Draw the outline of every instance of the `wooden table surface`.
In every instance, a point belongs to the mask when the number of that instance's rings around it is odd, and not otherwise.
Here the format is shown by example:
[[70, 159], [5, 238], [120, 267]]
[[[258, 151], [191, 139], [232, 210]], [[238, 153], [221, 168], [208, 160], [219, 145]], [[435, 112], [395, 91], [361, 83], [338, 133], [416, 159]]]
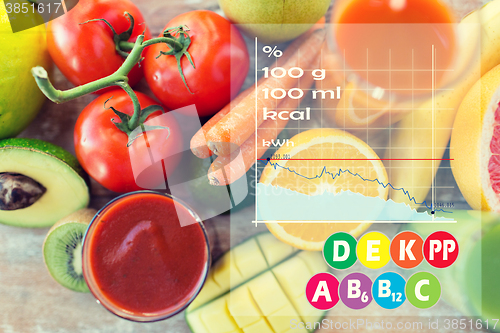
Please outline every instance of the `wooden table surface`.
[[[95, 301], [92, 295], [73, 292], [62, 287], [51, 278], [44, 265], [42, 254], [42, 244], [48, 229], [24, 229], [0, 225], [0, 332], [39, 333], [93, 332], [114, 333], [143, 332], [162, 332], [185, 333], [189, 332], [182, 313], [166, 321], [147, 324], [140, 324], [121, 319], [111, 314]], [[73, 128], [81, 109], [93, 100], [94, 96], [85, 96], [69, 103], [57, 105], [47, 101], [36, 119], [20, 136], [42, 139], [57, 144], [74, 153], [73, 138]], [[215, 259], [232, 245], [251, 234], [263, 230], [264, 226], [254, 227], [251, 222], [254, 218], [254, 208], [250, 206], [230, 215], [224, 215], [205, 221], [210, 237], [213, 255]], [[142, 12], [153, 33], [158, 33], [170, 19], [179, 14], [190, 10], [201, 9], [220, 10], [216, 0], [170, 0], [166, 1], [142, 0], [134, 0]], [[442, 301], [430, 311], [418, 311], [406, 302], [401, 308], [395, 311], [381, 310], [376, 304], [372, 304], [363, 312], [363, 316], [369, 315], [374, 320], [387, 318], [404, 320], [419, 318], [431, 314], [459, 315], [459, 314]], [[92, 180], [92, 198], [90, 206], [99, 209], [115, 195]], [[330, 314], [336, 317], [340, 316], [355, 319], [360, 317], [360, 313], [338, 304]], [[66, 89], [72, 87], [56, 68], [52, 76], [53, 84], [60, 89]], [[442, 200], [453, 199], [460, 209], [468, 207], [457, 190]], [[394, 225], [376, 228], [383, 231], [390, 237], [396, 233], [400, 226]], [[450, 171], [443, 168], [438, 175], [453, 181]], [[139, 85], [138, 90], [151, 94], [143, 80]], [[467, 1], [463, 1], [462, 9], [463, 13], [473, 9]], [[253, 81], [252, 68], [245, 84], [250, 85]], [[356, 270], [365, 271], [360, 265]]]

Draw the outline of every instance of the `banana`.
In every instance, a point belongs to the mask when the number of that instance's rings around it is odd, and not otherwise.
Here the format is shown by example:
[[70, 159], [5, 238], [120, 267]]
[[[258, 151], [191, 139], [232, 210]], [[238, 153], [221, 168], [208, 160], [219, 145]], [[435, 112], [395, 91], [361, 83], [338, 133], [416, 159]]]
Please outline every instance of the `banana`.
[[[385, 159], [438, 159], [442, 158], [448, 144], [457, 110], [463, 98], [475, 82], [485, 73], [500, 63], [500, 0], [494, 0], [466, 16], [458, 25], [459, 45], [460, 55], [459, 64], [455, 71], [464, 73], [452, 87], [452, 90], [443, 90], [436, 92], [434, 98], [426, 101], [405, 117], [392, 128], [388, 149], [385, 154]], [[394, 188], [403, 188], [409, 192], [413, 200], [409, 201], [409, 196], [401, 191], [390, 190], [390, 198], [395, 201], [410, 204], [415, 208], [425, 200], [441, 161], [422, 160], [418, 161], [393, 161], [386, 161], [386, 166], [389, 172], [390, 181]], [[481, 46], [479, 58], [474, 59], [474, 54], [479, 46], [479, 41]]]

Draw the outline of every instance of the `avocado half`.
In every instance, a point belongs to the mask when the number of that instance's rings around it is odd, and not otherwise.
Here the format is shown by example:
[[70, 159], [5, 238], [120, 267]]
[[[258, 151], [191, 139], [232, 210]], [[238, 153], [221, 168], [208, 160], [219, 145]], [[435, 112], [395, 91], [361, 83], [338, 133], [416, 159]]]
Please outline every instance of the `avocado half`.
[[13, 138], [0, 141], [0, 173], [11, 173], [20, 174], [30, 178], [42, 185], [47, 190], [34, 203], [27, 207], [13, 210], [0, 210], [0, 223], [22, 227], [47, 227], [52, 225], [62, 218], [80, 209], [87, 207], [90, 199], [87, 177], [75, 157], [70, 153], [60, 147], [44, 141], [35, 139]]

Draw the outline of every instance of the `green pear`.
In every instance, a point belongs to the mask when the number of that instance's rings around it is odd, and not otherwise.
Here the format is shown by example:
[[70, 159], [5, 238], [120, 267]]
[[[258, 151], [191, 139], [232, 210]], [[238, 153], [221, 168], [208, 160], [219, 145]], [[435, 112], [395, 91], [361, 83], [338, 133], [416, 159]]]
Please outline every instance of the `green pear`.
[[332, 0], [310, 0], [306, 1], [302, 0], [219, 0], [220, 6], [229, 20], [235, 24], [239, 24], [244, 33], [251, 37], [258, 37], [258, 40], [263, 43], [278, 43], [287, 41], [293, 39], [306, 31], [326, 13]]

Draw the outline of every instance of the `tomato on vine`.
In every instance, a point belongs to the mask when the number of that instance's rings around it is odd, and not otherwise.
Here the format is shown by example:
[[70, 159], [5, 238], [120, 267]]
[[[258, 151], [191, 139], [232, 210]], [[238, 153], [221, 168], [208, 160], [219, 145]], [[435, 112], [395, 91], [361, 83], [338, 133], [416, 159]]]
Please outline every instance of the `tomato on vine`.
[[[181, 64], [184, 58], [194, 66], [191, 51], [192, 40], [187, 26], [183, 24], [167, 28], [156, 38], [146, 40], [145, 32], [139, 34], [134, 42], [128, 42], [126, 34], [131, 33], [134, 27], [134, 16], [127, 12], [123, 12], [130, 19], [130, 30], [117, 35], [112, 23], [105, 18], [90, 19], [83, 24], [103, 24], [113, 31], [114, 44], [120, 46], [115, 51], [119, 54], [126, 55], [125, 59], [113, 73], [77, 87], [62, 91], [55, 88], [50, 81], [46, 70], [39, 66], [32, 68], [32, 73], [39, 88], [51, 100], [57, 103], [63, 103], [87, 94], [99, 91], [104, 93], [82, 110], [75, 127], [75, 147], [77, 158], [89, 175], [106, 188], [116, 192], [128, 192], [141, 189], [141, 186], [150, 189], [156, 188], [166, 181], [165, 176], [169, 175], [180, 161], [182, 147], [182, 133], [174, 117], [159, 117], [164, 108], [142, 93], [136, 92], [130, 87], [128, 75], [143, 58], [143, 50], [161, 43], [165, 45], [165, 51], [158, 52], [159, 59], [170, 58], [176, 63], [176, 74], [182, 85], [182, 90], [190, 93]], [[109, 90], [113, 85], [123, 90]], [[243, 66], [247, 71], [248, 61]], [[108, 0], [96, 0], [96, 2], [105, 2]], [[124, 50], [131, 51], [127, 55]]]
[[[117, 192], [123, 193], [143, 189], [136, 184], [137, 175], [133, 174], [131, 157], [136, 158], [140, 155], [148, 160], [150, 152], [155, 156], [170, 156], [172, 151], [179, 151], [182, 146], [182, 134], [178, 124], [170, 117], [168, 123], [161, 123], [169, 129], [158, 129], [147, 131], [147, 139], [148, 145], [145, 144], [146, 140], [134, 140], [118, 127], [116, 122], [123, 124], [116, 112], [117, 111], [132, 117], [134, 110], [134, 105], [130, 98], [125, 91], [118, 89], [103, 93], [83, 109], [76, 123], [74, 134], [75, 150], [77, 158], [86, 172], [99, 183], [108, 189]], [[162, 163], [165, 167], [165, 173], [169, 174], [176, 168], [181, 156], [177, 154], [158, 162], [151, 166], [158, 169], [163, 176]], [[142, 181], [149, 184], [149, 188], [154, 188], [164, 182], [164, 177], [157, 177], [158, 173], [153, 170], [147, 170], [150, 178]], [[139, 92], [135, 92], [139, 103], [142, 110], [157, 104], [153, 99]], [[145, 120], [149, 120], [161, 115], [162, 111], [154, 111]], [[133, 157], [128, 154], [132, 148], [136, 151]]]
[[[195, 10], [180, 15], [169, 21], [165, 28], [176, 26], [186, 26], [191, 40], [188, 50], [192, 58], [185, 57], [181, 59], [179, 68], [177, 57], [161, 56], [172, 49], [164, 44], [156, 44], [149, 47], [145, 52], [143, 64], [145, 77], [150, 88], [157, 98], [168, 108], [172, 110], [195, 103], [199, 116], [209, 116], [219, 111], [238, 93], [246, 77], [249, 67], [249, 55], [245, 42], [236, 27], [223, 17], [211, 11], [205, 10]], [[180, 69], [183, 75], [179, 75]]]
[[[47, 34], [48, 51], [57, 66], [68, 80], [76, 86], [88, 83], [112, 74], [119, 69], [130, 50], [127, 46], [120, 46], [120, 43], [135, 42], [137, 36], [144, 32], [145, 39], [149, 39], [151, 35], [138, 8], [130, 0], [80, 0], [77, 6], [72, 10], [48, 23]], [[142, 69], [136, 64], [128, 75], [130, 86], [136, 84], [142, 77]]]

